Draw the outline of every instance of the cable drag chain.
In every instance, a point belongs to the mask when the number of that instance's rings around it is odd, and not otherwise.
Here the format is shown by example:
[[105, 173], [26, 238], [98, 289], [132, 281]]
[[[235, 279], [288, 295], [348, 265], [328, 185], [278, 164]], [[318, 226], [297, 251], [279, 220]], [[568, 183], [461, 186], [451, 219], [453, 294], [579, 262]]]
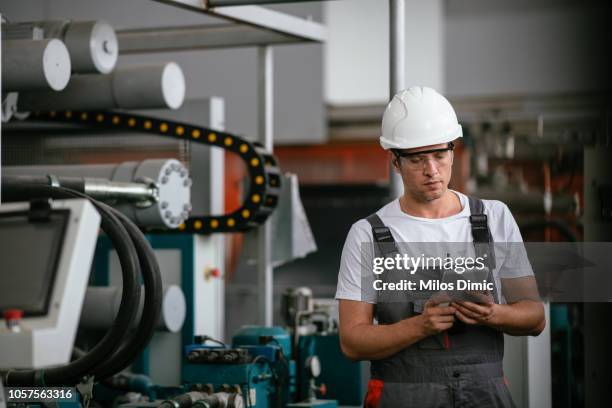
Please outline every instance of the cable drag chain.
[[35, 120], [72, 123], [99, 128], [116, 129], [165, 137], [177, 140], [183, 140], [221, 148], [238, 155], [244, 162], [248, 172], [249, 184], [248, 191], [240, 207], [232, 212], [219, 215], [192, 215], [176, 230], [145, 229], [149, 232], [169, 232], [207, 234], [222, 232], [242, 232], [259, 226], [267, 219], [277, 206], [280, 192], [281, 182], [280, 172], [276, 158], [258, 144], [232, 134], [195, 125], [140, 115], [109, 111], [50, 111], [46, 112], [33, 112], [30, 118]]

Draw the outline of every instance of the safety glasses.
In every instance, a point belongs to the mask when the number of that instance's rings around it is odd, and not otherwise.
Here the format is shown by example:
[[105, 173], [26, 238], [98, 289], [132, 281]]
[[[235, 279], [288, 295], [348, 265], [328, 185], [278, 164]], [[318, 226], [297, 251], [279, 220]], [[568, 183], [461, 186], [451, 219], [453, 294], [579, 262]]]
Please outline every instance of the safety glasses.
[[431, 160], [438, 167], [442, 167], [450, 164], [452, 160], [452, 152], [454, 149], [454, 145], [451, 141], [446, 148], [434, 149], [409, 153], [394, 149], [393, 152], [398, 159], [404, 159], [403, 162], [410, 170], [419, 170], [423, 169], [426, 163]]

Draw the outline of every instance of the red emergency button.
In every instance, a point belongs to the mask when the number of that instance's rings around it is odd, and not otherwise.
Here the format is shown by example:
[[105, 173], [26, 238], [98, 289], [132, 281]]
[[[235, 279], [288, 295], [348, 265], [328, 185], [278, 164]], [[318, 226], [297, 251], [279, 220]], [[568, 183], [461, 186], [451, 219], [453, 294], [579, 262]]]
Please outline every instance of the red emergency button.
[[3, 315], [7, 329], [17, 332], [20, 331], [20, 322], [23, 316], [23, 311], [19, 309], [6, 309], [3, 311]]
[[23, 311], [19, 309], [7, 309], [3, 311], [3, 315], [4, 319], [8, 322], [10, 319], [10, 321], [21, 320], [23, 316]]
[[210, 275], [215, 278], [221, 277], [220, 276], [221, 274], [219, 269], [218, 268], [214, 268], [210, 271]]

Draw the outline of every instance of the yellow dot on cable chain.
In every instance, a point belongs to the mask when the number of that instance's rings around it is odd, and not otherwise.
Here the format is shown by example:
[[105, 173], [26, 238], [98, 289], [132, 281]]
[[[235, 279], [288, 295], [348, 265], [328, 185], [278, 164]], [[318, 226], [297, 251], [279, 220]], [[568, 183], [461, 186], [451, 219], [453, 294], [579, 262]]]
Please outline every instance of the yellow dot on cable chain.
[[252, 158], [250, 162], [251, 166], [255, 167], [259, 165], [259, 159], [255, 158]]
[[160, 130], [162, 133], [166, 133], [168, 130], [168, 124], [164, 123], [160, 124]]
[[217, 140], [217, 136], [216, 133], [213, 132], [208, 135], [208, 141], [211, 142], [215, 142]]
[[179, 225], [178, 228], [180, 231], [184, 231], [186, 228], [186, 227], [185, 223], [183, 223]]
[[49, 114], [50, 117], [54, 117], [56, 116], [56, 112], [54, 111], [50, 111]]
[[201, 221], [200, 220], [196, 220], [194, 223], [194, 229], [199, 230], [201, 229], [203, 225]]
[[252, 202], [257, 203], [259, 203], [261, 199], [260, 195], [256, 194], [253, 194], [251, 198]]
[[112, 121], [113, 124], [118, 125], [120, 122], [120, 117], [118, 116], [113, 116]]
[[72, 117], [72, 112], [70, 111], [66, 111], [65, 113], [65, 117], [69, 119], [70, 118]]
[[218, 220], [214, 219], [212, 220], [211, 220], [210, 224], [211, 228], [215, 229], [216, 228], [220, 225], [219, 224]]
[[144, 128], [147, 129], [147, 130], [152, 128], [152, 122], [150, 120], [146, 120], [144, 123]]
[[246, 144], [242, 144], [240, 147], [240, 152], [242, 153], [246, 153], [248, 150], [248, 145]]
[[226, 137], [224, 141], [224, 144], [227, 146], [229, 146], [233, 144], [233, 139], [229, 137]]
[[179, 125], [176, 129], [176, 133], [178, 136], [182, 136], [183, 135], [185, 131], [184, 132], [184, 127], [180, 126]]
[[250, 216], [250, 211], [248, 209], [244, 209], [242, 212], [242, 216], [245, 218], [249, 218]]
[[256, 176], [255, 181], [255, 183], [259, 185], [263, 184], [264, 180], [265, 179], [261, 176]]
[[201, 133], [199, 129], [194, 129], [191, 134], [194, 139], [198, 139], [201, 135]]
[[227, 221], [227, 225], [230, 227], [236, 226], [235, 225], [235, 220], [233, 218], [229, 218]]
[[88, 114], [86, 112], [82, 112], [84, 113], [81, 113], [81, 119], [83, 120], [87, 120], [88, 118]]
[[102, 122], [104, 119], [104, 115], [102, 114], [98, 114], [96, 117], [97, 122]]
[[131, 117], [128, 121], [128, 126], [130, 127], [134, 127], [136, 124], [136, 119], [132, 118]]

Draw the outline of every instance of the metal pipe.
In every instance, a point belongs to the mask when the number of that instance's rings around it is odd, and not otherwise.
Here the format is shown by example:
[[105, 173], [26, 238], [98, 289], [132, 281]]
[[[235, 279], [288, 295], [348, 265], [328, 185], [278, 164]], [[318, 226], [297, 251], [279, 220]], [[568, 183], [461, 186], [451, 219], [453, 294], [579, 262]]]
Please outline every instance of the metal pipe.
[[6, 176], [16, 182], [40, 184], [45, 184], [51, 186], [68, 188], [88, 195], [97, 200], [104, 201], [129, 201], [143, 207], [152, 205], [159, 200], [159, 190], [155, 183], [135, 182], [118, 182], [105, 179], [73, 177], [58, 176], [52, 173], [44, 174], [29, 173], [26, 171], [20, 172], [18, 167], [8, 167], [6, 170]]
[[124, 182], [112, 181], [104, 179], [88, 178], [84, 178], [85, 186], [85, 193], [98, 200], [104, 201], [115, 200], [123, 200], [138, 203], [143, 206], [151, 205], [159, 200], [159, 189], [154, 183], [136, 182]]
[[390, 28], [390, 99], [398, 92], [406, 88], [406, 82], [405, 43], [406, 28], [405, 24], [406, 16], [405, 0], [390, 0], [390, 22], [389, 20]]
[[[259, 102], [258, 106], [259, 112], [259, 140], [268, 152], [272, 153], [273, 149], [273, 53], [271, 46], [258, 47], [258, 63], [259, 67], [258, 90]], [[258, 292], [260, 297], [259, 302], [259, 323], [268, 327], [272, 326], [273, 320], [273, 272], [271, 251], [272, 239], [271, 223], [269, 219], [257, 229], [258, 239]]]
[[507, 204], [513, 212], [536, 212], [542, 214], [559, 213], [576, 215], [580, 212], [578, 196], [559, 193], [553, 195], [540, 191], [532, 191], [528, 192], [512, 191], [507, 190], [501, 191], [483, 188], [479, 188], [473, 193], [477, 196], [483, 199], [492, 199], [499, 200]]
[[[390, 31], [389, 35], [390, 41], [390, 59], [389, 63], [390, 75], [390, 88], [389, 99], [393, 98], [394, 95], [406, 87], [405, 40], [406, 31], [405, 24], [405, 17], [406, 13], [405, 0], [390, 0], [389, 5], [389, 21]], [[390, 198], [395, 199], [403, 194], [403, 183], [400, 175], [396, 173], [392, 164], [390, 162]]]
[[57, 39], [31, 40], [8, 40], [2, 41], [2, 78], [3, 92], [16, 91], [24, 91], [47, 90], [59, 91], [64, 89], [70, 80], [71, 66], [71, 60], [68, 50], [63, 42]]
[[323, 1], [321, 0], [207, 0], [207, 6], [210, 7], [239, 6], [237, 5], [254, 5], [269, 4], [292, 3], [299, 3], [306, 2]]
[[[191, 210], [191, 181], [187, 168], [175, 159], [153, 159], [140, 162], [125, 162], [118, 164], [90, 165], [6, 166], [3, 170], [6, 176], [55, 176], [57, 184], [64, 185], [94, 196], [111, 204], [141, 226], [176, 228], [188, 217]], [[49, 184], [54, 182], [49, 178]]]
[[113, 108], [130, 109], [165, 108], [177, 109], [182, 105], [185, 95], [185, 79], [180, 66], [173, 62], [130, 66], [118, 68], [109, 74], [93, 74], [73, 75], [72, 80], [63, 92], [34, 92], [20, 93], [18, 101], [18, 108], [22, 111], [49, 110], [97, 110]]

